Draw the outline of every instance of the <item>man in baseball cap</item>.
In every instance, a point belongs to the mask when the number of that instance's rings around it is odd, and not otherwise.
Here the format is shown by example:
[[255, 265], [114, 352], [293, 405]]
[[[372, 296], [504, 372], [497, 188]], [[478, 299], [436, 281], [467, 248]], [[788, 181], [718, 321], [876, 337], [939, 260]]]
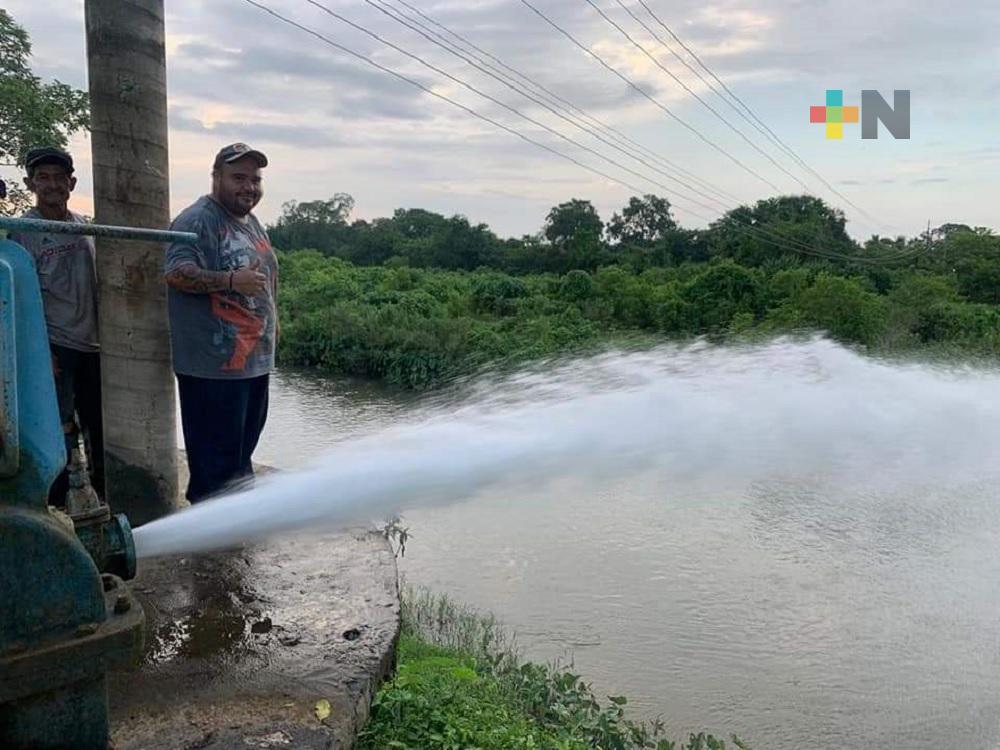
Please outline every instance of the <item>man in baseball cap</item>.
[[224, 164], [232, 164], [244, 158], [250, 158], [256, 160], [260, 168], [268, 167], [268, 161], [266, 156], [262, 152], [252, 148], [244, 143], [235, 143], [224, 147], [217, 153], [213, 166], [213, 170], [217, 170]]
[[74, 173], [73, 159], [69, 153], [61, 149], [53, 147], [41, 147], [29, 151], [25, 158], [25, 166], [29, 180], [39, 166], [54, 165], [62, 167], [66, 174], [70, 175]]
[[[93, 488], [104, 497], [104, 461], [100, 362], [97, 311], [97, 284], [94, 243], [91, 237], [40, 233], [14, 233], [12, 237], [32, 255], [38, 272], [51, 352], [58, 404], [68, 455], [78, 443], [81, 429], [85, 440]], [[68, 201], [76, 185], [73, 160], [69, 153], [57, 147], [46, 146], [28, 151], [24, 162], [27, 175], [23, 181], [35, 198], [35, 205], [24, 217], [64, 222], [84, 222], [84, 218], [68, 209]], [[63, 506], [69, 486], [68, 471], [64, 470], [50, 490], [49, 504]]]
[[190, 474], [186, 497], [196, 503], [253, 478], [252, 456], [267, 416], [269, 375], [273, 367], [277, 330], [276, 298], [278, 278], [277, 261], [265, 231], [252, 212], [263, 195], [261, 170], [269, 164], [265, 154], [241, 142], [222, 147], [213, 161], [211, 193], [199, 199], [176, 218], [171, 229], [198, 234], [197, 242], [173, 242], [166, 251], [165, 264], [173, 365], [177, 377], [184, 437]]

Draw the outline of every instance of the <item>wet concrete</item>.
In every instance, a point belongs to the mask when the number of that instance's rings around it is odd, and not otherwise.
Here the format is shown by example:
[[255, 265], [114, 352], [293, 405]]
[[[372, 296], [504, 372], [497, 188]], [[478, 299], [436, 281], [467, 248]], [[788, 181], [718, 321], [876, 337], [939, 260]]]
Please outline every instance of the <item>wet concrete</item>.
[[227, 553], [140, 561], [139, 573], [132, 585], [147, 615], [146, 650], [142, 667], [108, 676], [114, 750], [210, 750], [258, 748], [351, 748], [368, 715], [371, 700], [380, 682], [391, 672], [399, 630], [399, 594], [395, 559], [387, 541], [375, 532], [361, 531], [319, 537], [291, 538]]

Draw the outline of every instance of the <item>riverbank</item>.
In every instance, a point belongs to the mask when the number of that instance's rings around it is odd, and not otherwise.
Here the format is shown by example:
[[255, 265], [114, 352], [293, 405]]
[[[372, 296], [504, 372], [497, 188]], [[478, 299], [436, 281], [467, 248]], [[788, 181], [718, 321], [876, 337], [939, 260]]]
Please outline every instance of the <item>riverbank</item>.
[[578, 269], [562, 274], [510, 275], [496, 270], [456, 271], [390, 266], [360, 266], [310, 250], [281, 253], [282, 272], [280, 358], [283, 364], [311, 367], [326, 373], [365, 377], [409, 388], [425, 388], [488, 368], [495, 371], [558, 356], [588, 353], [612, 347], [630, 348], [707, 336], [720, 341], [770, 338], [781, 334], [826, 332], [832, 339], [874, 354], [996, 358], [1000, 351], [1000, 307], [970, 298], [953, 275], [923, 269], [839, 268], [829, 264], [750, 266], [728, 259], [638, 270], [615, 264], [590, 272]]
[[588, 683], [568, 668], [556, 665], [546, 666], [520, 661], [514, 642], [492, 616], [484, 616], [450, 601], [447, 597], [411, 589], [403, 595], [402, 626], [396, 677], [379, 691], [373, 704], [370, 722], [360, 736], [359, 750], [394, 748], [401, 750], [445, 750], [456, 747], [555, 750], [585, 750], [596, 747], [620, 750], [705, 750], [748, 749], [736, 736], [727, 742], [705, 734], [691, 735], [685, 743], [667, 740], [668, 728], [661, 723], [640, 724], [627, 718], [627, 698], [619, 695], [600, 701]]

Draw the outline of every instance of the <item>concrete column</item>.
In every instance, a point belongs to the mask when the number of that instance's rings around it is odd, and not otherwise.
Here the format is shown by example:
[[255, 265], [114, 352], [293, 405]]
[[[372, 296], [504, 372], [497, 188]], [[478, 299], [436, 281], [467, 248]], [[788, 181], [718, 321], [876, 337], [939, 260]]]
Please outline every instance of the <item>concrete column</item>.
[[[113, 511], [127, 513], [134, 526], [169, 513], [177, 503], [177, 455], [174, 383], [170, 361], [165, 285], [162, 280], [163, 245], [153, 243], [100, 239], [97, 243], [105, 450], [108, 498]], [[163, 0], [85, 0], [96, 221], [104, 224], [163, 229], [169, 225], [168, 142]]]

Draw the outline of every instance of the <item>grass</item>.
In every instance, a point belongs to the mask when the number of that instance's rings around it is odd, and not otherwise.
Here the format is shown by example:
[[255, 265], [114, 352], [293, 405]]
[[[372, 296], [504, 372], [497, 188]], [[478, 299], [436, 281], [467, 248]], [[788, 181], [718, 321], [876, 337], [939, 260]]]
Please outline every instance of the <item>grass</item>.
[[625, 716], [626, 697], [612, 696], [603, 704], [580, 676], [557, 665], [543, 666], [521, 660], [514, 640], [491, 615], [484, 615], [457, 604], [446, 597], [410, 588], [403, 597], [403, 629], [398, 654], [398, 668], [395, 678], [380, 690], [373, 704], [370, 722], [359, 738], [359, 750], [719, 750], [748, 748], [734, 736], [729, 744], [708, 734], [690, 735], [685, 744], [666, 740], [663, 723], [641, 724], [632, 721]]

